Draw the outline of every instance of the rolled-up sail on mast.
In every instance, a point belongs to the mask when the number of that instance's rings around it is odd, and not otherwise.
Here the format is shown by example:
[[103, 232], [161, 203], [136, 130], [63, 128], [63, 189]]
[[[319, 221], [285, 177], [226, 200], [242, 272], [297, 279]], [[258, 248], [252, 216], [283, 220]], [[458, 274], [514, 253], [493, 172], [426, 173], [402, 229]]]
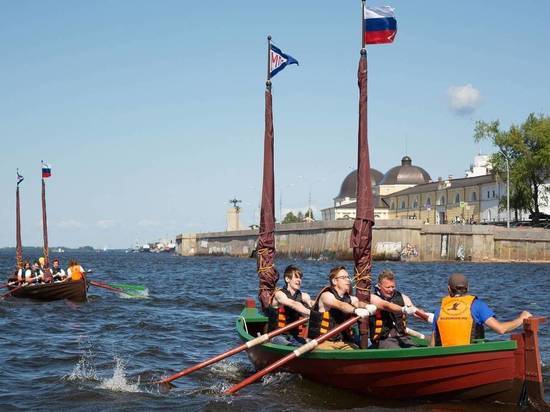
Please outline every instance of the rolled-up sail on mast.
[[268, 40], [268, 79], [266, 83], [265, 98], [265, 117], [264, 140], [263, 173], [259, 235], [257, 247], [257, 270], [259, 278], [259, 300], [263, 309], [266, 309], [269, 305], [277, 283], [279, 275], [274, 265], [275, 255], [275, 237], [274, 232], [275, 228], [274, 191], [274, 136], [271, 86], [269, 64], [269, 60], [271, 52], [271, 38], [269, 35]]
[[22, 245], [21, 231], [20, 212], [20, 198], [19, 185], [23, 180], [23, 176], [19, 174], [19, 170], [17, 170], [17, 177], [16, 200], [16, 264], [18, 269], [23, 268]]
[[[355, 273], [356, 295], [360, 301], [370, 302], [372, 255], [372, 228], [374, 224], [374, 206], [370, 173], [370, 166], [367, 124], [367, 65], [366, 50], [362, 48], [358, 71], [359, 101], [358, 159], [357, 186], [357, 204], [356, 215], [351, 236], [351, 246], [353, 250]], [[361, 347], [366, 347], [368, 334], [368, 323], [364, 321], [360, 323], [361, 341]]]
[[51, 177], [51, 168], [47, 163], [42, 162], [42, 212], [43, 234], [43, 244], [44, 242], [43, 250], [44, 264], [44, 268], [49, 268], [49, 251], [48, 240], [47, 217], [46, 204], [45, 183], [45, 179]]

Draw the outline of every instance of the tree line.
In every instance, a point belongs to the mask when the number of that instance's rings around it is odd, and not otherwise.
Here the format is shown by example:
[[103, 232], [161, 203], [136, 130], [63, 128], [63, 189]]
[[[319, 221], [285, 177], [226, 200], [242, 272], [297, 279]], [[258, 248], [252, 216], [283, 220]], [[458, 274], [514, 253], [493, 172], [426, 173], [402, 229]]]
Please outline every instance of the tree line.
[[[531, 113], [523, 123], [519, 125], [513, 124], [508, 130], [502, 129], [499, 120], [490, 122], [476, 121], [474, 136], [476, 142], [488, 139], [499, 151], [491, 155], [491, 161], [494, 172], [506, 180], [506, 160], [509, 164], [510, 182], [508, 183], [510, 188], [510, 207], [515, 213], [515, 218], [517, 222], [519, 210], [528, 210], [533, 222], [537, 224], [541, 217], [540, 207], [548, 204], [550, 180], [550, 117]], [[506, 208], [506, 196], [499, 201], [502, 209]]]

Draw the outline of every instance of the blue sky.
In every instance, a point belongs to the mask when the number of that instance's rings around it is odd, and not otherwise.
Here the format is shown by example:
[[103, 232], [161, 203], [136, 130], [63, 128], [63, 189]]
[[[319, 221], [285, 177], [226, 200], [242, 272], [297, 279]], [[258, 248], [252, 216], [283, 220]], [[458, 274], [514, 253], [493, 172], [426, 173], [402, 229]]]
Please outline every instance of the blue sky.
[[[300, 67], [290, 66], [275, 77], [273, 88], [276, 156], [277, 216], [289, 210], [305, 210], [310, 202], [318, 217], [319, 209], [331, 206], [343, 178], [356, 167], [357, 99], [356, 73], [360, 47], [360, 1], [223, 1], [214, 2], [168, 1], [0, 1], [0, 134], [1, 138], [0, 189], [2, 196], [0, 246], [14, 245], [15, 169], [19, 167], [26, 180], [22, 184], [23, 243], [27, 245], [41, 245], [40, 184], [40, 159], [50, 162], [54, 174], [48, 182], [48, 213], [51, 245], [124, 247], [186, 232], [225, 230], [225, 214], [232, 197], [242, 198], [243, 222], [251, 225], [259, 216], [263, 129], [263, 98], [266, 68], [266, 36], [271, 33], [275, 44], [300, 61]], [[504, 126], [523, 121], [530, 112], [550, 114], [549, 45], [550, 1], [470, 1], [454, 2], [395, 0], [391, 2], [369, 2], [370, 6], [392, 5], [396, 11], [398, 34], [394, 44], [369, 47], [369, 135], [372, 166], [384, 173], [407, 154], [433, 176], [462, 176], [477, 152], [491, 152], [491, 146], [473, 143], [474, 121], [500, 119]]]

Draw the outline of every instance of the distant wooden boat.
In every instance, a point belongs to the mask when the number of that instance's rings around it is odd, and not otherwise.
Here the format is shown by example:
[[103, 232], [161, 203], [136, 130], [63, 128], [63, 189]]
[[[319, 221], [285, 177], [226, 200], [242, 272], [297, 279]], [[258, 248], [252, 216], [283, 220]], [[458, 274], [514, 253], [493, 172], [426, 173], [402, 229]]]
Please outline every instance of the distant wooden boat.
[[[424, 347], [400, 349], [315, 350], [286, 364], [281, 370], [286, 372], [295, 373], [318, 383], [356, 392], [372, 398], [409, 400], [414, 399], [445, 400], [477, 400], [518, 405], [529, 405], [542, 411], [549, 406], [544, 402], [540, 354], [538, 344], [538, 328], [544, 317], [526, 319], [522, 333], [513, 334], [510, 340], [488, 341], [469, 345], [448, 347], [427, 347], [427, 342], [418, 340]], [[267, 318], [259, 313], [252, 300], [243, 310], [236, 323], [237, 333], [245, 343], [266, 330]], [[275, 362], [292, 352], [296, 347], [268, 343], [248, 349], [247, 353], [254, 366], [259, 370]]]
[[87, 302], [87, 290], [88, 286], [85, 278], [77, 281], [72, 281], [53, 283], [49, 283], [19, 287], [17, 284], [8, 286], [8, 290], [12, 291], [11, 295], [17, 298], [25, 298], [43, 301], [52, 301], [66, 299], [76, 302]]

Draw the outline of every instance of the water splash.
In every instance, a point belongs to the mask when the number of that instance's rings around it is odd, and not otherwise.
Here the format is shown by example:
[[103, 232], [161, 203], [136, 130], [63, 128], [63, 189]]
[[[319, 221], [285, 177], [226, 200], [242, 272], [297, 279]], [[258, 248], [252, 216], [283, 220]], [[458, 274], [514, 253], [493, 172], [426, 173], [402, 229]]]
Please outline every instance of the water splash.
[[292, 374], [284, 372], [280, 372], [276, 373], [264, 376], [261, 381], [263, 386], [280, 383], [284, 383], [294, 378]]
[[70, 375], [61, 378], [70, 381], [79, 381], [92, 380], [96, 381], [98, 380], [95, 368], [92, 364], [93, 358], [93, 354], [91, 350], [87, 350], [82, 354]]
[[133, 384], [129, 383], [126, 377], [125, 370], [126, 363], [121, 358], [115, 357], [116, 362], [112, 377], [104, 380], [99, 387], [103, 389], [120, 392], [141, 392], [139, 388], [139, 378], [137, 383]]

